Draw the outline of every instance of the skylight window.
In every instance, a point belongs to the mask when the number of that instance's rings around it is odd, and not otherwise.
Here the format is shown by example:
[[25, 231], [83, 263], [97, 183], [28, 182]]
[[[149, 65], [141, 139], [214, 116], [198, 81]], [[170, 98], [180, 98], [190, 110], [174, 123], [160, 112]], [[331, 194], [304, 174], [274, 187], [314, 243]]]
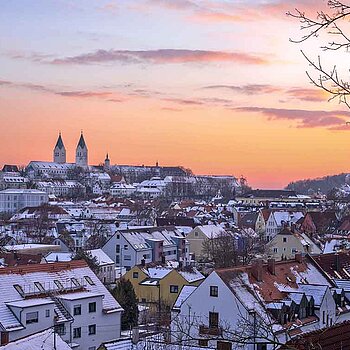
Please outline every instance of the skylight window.
[[80, 284], [76, 278], [71, 278], [71, 281], [74, 286], [79, 287], [80, 287]]
[[85, 280], [90, 284], [88, 285], [95, 285], [94, 281], [89, 277], [91, 276], [84, 276]]
[[62, 283], [58, 280], [54, 280], [55, 285], [59, 288], [57, 289], [61, 289], [60, 290], [65, 288], [63, 287]]
[[13, 285], [13, 286], [20, 295], [23, 296], [24, 294], [24, 293], [23, 289], [20, 285], [17, 284]]
[[41, 292], [45, 292], [45, 290], [41, 283], [39, 282], [34, 282], [35, 287]]

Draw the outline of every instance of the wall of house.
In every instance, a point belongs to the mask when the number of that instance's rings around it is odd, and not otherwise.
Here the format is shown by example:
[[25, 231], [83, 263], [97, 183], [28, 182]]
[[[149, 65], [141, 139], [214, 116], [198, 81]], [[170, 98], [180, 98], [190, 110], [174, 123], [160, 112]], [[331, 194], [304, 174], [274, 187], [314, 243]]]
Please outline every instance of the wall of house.
[[190, 253], [195, 254], [196, 259], [202, 255], [204, 254], [202, 253], [203, 247], [203, 242], [208, 239], [199, 228], [200, 227], [196, 227], [187, 235], [186, 239], [189, 243], [190, 247]]
[[[66, 334], [62, 336], [63, 340], [68, 341], [72, 340], [75, 343], [79, 344], [78, 350], [86, 350], [92, 347], [98, 348], [101, 343], [106, 341], [113, 340], [120, 337], [121, 317], [121, 311], [108, 314], [104, 313], [102, 307], [102, 296], [93, 297], [71, 300], [61, 300], [69, 312], [74, 318], [74, 320], [70, 328], [66, 330]], [[81, 326], [81, 338], [73, 338], [73, 329]], [[89, 303], [96, 302], [96, 312], [89, 313]], [[74, 315], [74, 305], [81, 305], [81, 315]], [[92, 335], [89, 335], [89, 326], [94, 324], [96, 325], [96, 334]]]
[[293, 235], [277, 234], [267, 245], [268, 255], [277, 260], [281, 260], [282, 256], [288, 259], [295, 259], [295, 252], [304, 252], [304, 248], [299, 239], [298, 239]]
[[[175, 341], [181, 339], [190, 341], [194, 338], [198, 339], [199, 329], [200, 325], [209, 326], [209, 312], [215, 312], [219, 313], [219, 324], [226, 330], [232, 330], [238, 327], [238, 322], [244, 317], [249, 317], [247, 311], [239, 300], [235, 296], [232, 292], [214, 271], [202, 283], [187, 299], [182, 305], [179, 312], [172, 321], [171, 325], [172, 333], [172, 339]], [[218, 297], [210, 297], [210, 286], [218, 286]], [[208, 345], [216, 348], [216, 340], [211, 340]], [[245, 349], [253, 349], [253, 345]], [[230, 336], [224, 332], [224, 337]], [[202, 339], [208, 339], [203, 334]]]
[[[24, 325], [25, 329], [12, 332], [9, 332], [9, 340], [12, 341], [16, 340], [52, 327], [54, 324], [54, 315], [55, 317], [54, 308], [54, 304], [47, 304], [45, 305], [37, 305], [29, 307], [23, 308], [11, 308], [20, 322]], [[34, 323], [26, 324], [26, 314], [31, 312], [38, 312], [38, 322]], [[46, 316], [46, 310], [50, 310], [48, 318]]]

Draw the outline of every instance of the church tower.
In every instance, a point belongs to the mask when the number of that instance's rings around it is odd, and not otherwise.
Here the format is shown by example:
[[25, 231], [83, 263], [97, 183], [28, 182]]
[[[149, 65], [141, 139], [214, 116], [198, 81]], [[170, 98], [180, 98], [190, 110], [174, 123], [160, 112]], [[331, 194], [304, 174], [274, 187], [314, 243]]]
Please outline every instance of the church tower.
[[81, 134], [76, 150], [76, 160], [75, 162], [77, 166], [81, 166], [83, 167], [88, 165], [88, 151], [83, 135], [82, 131]]
[[62, 140], [61, 133], [59, 133], [59, 136], [55, 147], [53, 151], [53, 162], [63, 164], [61, 163], [66, 163], [66, 150]]
[[106, 154], [106, 158], [104, 162], [104, 170], [106, 171], [110, 170], [110, 161], [108, 153]]

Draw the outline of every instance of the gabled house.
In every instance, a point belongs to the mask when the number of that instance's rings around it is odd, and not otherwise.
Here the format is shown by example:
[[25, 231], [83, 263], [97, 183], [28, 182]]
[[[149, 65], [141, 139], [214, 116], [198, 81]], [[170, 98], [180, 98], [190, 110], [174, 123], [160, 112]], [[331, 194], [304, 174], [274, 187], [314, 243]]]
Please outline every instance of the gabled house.
[[328, 277], [309, 256], [297, 255], [295, 260], [277, 262], [273, 259], [269, 259], [267, 265], [261, 260], [256, 260], [252, 265], [233, 268], [215, 270], [194, 290], [182, 301], [173, 314], [172, 325], [172, 336], [174, 341], [182, 340], [182, 344], [197, 342], [202, 345], [230, 348], [238, 342], [244, 349], [270, 349], [283, 344], [297, 335], [311, 330], [324, 328], [338, 322], [340, 316], [344, 314], [349, 318], [345, 299], [336, 299], [333, 292], [334, 284]]
[[301, 225], [301, 230], [311, 235], [318, 234], [326, 233], [329, 231], [333, 231], [337, 223], [336, 213], [333, 211], [317, 212], [311, 211], [306, 214], [303, 221]]
[[190, 245], [190, 253], [194, 255], [197, 258], [205, 256], [203, 249], [203, 243], [208, 240], [215, 239], [222, 235], [226, 234], [226, 230], [222, 226], [218, 225], [204, 225], [200, 226], [196, 226], [186, 237], [186, 238]]
[[266, 244], [268, 256], [273, 258], [277, 260], [290, 259], [294, 259], [296, 253], [311, 254], [320, 254], [321, 250], [319, 246], [308, 237], [305, 233], [301, 233], [294, 231], [287, 227], [285, 227], [273, 238]]
[[184, 265], [189, 264], [189, 244], [184, 233], [172, 226], [165, 226], [161, 227], [150, 227], [132, 228], [119, 230], [107, 240], [101, 249], [115, 262], [116, 267], [125, 268], [128, 272], [133, 266], [141, 264], [144, 259], [145, 263], [168, 261], [175, 260], [179, 261]]
[[54, 327], [63, 340], [78, 350], [97, 349], [102, 342], [112, 340], [120, 337], [121, 314], [123, 310], [118, 303], [84, 261], [73, 261], [68, 263], [37, 264], [0, 269], [0, 337], [2, 345], [45, 330]]
[[160, 300], [171, 307], [177, 298], [181, 289], [185, 286], [198, 286], [205, 278], [201, 273], [194, 268], [177, 269], [168, 267], [158, 266], [150, 267], [139, 265], [134, 267], [124, 275], [124, 278], [128, 280], [132, 283], [139, 302], [145, 304], [153, 304], [157, 305]]

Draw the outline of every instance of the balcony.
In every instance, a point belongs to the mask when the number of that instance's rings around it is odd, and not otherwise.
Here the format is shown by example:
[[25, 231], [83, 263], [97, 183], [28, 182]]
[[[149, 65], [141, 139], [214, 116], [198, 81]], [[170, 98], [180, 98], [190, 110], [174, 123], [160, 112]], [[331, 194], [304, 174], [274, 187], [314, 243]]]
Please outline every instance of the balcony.
[[203, 325], [200, 325], [199, 328], [199, 334], [201, 335], [218, 336], [222, 336], [222, 328], [220, 327], [211, 327]]

